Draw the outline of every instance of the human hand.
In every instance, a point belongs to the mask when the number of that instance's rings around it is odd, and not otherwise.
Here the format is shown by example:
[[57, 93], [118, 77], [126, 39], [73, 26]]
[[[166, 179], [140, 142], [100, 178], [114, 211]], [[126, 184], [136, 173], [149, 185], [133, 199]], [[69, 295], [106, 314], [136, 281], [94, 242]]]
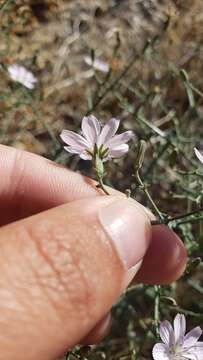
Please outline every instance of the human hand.
[[157, 283], [168, 283], [178, 278], [184, 269], [186, 261], [186, 251], [178, 237], [166, 226], [150, 226], [151, 214], [135, 201], [127, 199], [116, 191], [112, 191], [112, 196], [104, 196], [93, 185], [93, 181], [38, 156], [0, 145], [0, 168], [1, 172], [0, 195], [1, 226], [0, 233], [0, 360], [28, 360], [49, 360], [55, 358], [77, 343], [98, 341], [105, 333], [109, 326], [110, 318], [108, 314], [112, 305], [134, 277], [138, 281], [152, 284]]

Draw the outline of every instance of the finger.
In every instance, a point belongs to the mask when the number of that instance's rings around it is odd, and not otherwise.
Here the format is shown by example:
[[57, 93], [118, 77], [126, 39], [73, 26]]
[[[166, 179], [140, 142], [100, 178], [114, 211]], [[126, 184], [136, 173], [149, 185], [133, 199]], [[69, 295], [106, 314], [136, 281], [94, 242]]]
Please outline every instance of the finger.
[[0, 185], [0, 213], [1, 211], [0, 226], [8, 223], [31, 215], [50, 208], [78, 199], [99, 195], [100, 192], [96, 189], [92, 180], [72, 171], [66, 169], [62, 166], [57, 164], [37, 155], [2, 145], [0, 145], [0, 170], [2, 175]]
[[111, 320], [111, 315], [110, 313], [104, 317], [90, 332], [82, 341], [82, 344], [85, 345], [90, 345], [100, 343], [103, 338], [109, 334], [111, 327], [112, 318]]
[[74, 344], [79, 343], [108, 312], [124, 288], [137, 271], [150, 242], [151, 228], [148, 217], [134, 203], [122, 197], [105, 196], [76, 201], [0, 228], [0, 312], [1, 316], [0, 327], [0, 359], [6, 359], [27, 360], [27, 353], [30, 360], [54, 359]]
[[187, 260], [187, 255], [186, 250], [183, 244], [178, 237], [169, 227], [161, 225], [152, 226], [152, 240], [147, 252], [145, 256], [143, 261], [142, 266], [139, 271], [136, 275], [135, 281], [140, 282], [144, 282], [150, 284], [167, 284], [172, 282], [179, 278], [185, 269]]
[[[142, 265], [134, 278], [134, 282], [144, 282], [150, 284], [168, 284], [174, 281], [181, 276], [182, 272], [185, 270], [187, 255], [185, 247], [178, 237], [174, 235], [174, 232], [166, 226], [152, 226], [152, 238], [155, 242], [151, 242], [142, 263]], [[89, 345], [99, 343], [109, 333], [111, 326], [111, 317], [109, 313], [87, 336], [82, 342], [85, 345]], [[161, 267], [164, 271], [159, 271]], [[173, 243], [173, 249], [171, 246]]]
[[[101, 194], [95, 186], [94, 181], [79, 174], [71, 171], [46, 159], [30, 153], [14, 149], [6, 146], [0, 145], [0, 170], [3, 175], [0, 184], [0, 210], [1, 214], [0, 221], [0, 225], [8, 223], [64, 203], [82, 198], [98, 196]], [[165, 238], [165, 229], [163, 225], [157, 233], [153, 226], [152, 240], [148, 259], [151, 257], [150, 261], [157, 265], [150, 270], [150, 279], [147, 267], [147, 259], [142, 267], [139, 281], [154, 283], [160, 282], [160, 273], [162, 278], [162, 282], [168, 282], [169, 278], [175, 280], [179, 274], [183, 271], [186, 261], [186, 254], [182, 244], [175, 234], [171, 233], [170, 241], [159, 241]], [[165, 261], [167, 262], [159, 264], [159, 262], [162, 258], [157, 259], [157, 255], [162, 252], [166, 252]], [[177, 252], [179, 255], [179, 261], [175, 261]], [[114, 193], [118, 193], [115, 189], [110, 189]], [[160, 247], [157, 252], [157, 243]], [[146, 265], [146, 275], [145, 272], [145, 263]], [[170, 275], [167, 269], [170, 269]], [[147, 214], [151, 217], [150, 213]]]

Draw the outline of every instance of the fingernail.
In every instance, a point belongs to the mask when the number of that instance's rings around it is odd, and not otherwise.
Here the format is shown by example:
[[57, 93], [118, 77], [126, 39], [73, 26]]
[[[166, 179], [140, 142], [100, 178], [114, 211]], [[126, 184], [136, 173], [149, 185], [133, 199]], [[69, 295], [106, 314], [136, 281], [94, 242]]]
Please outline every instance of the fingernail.
[[130, 284], [139, 270], [142, 264], [143, 260], [142, 258], [138, 263], [130, 268], [126, 273], [123, 280], [122, 287], [121, 286], [122, 290], [122, 291]]
[[114, 246], [123, 264], [126, 269], [130, 269], [138, 263], [143, 257], [146, 251], [149, 244], [150, 238], [150, 223], [149, 219], [144, 212], [140, 210], [138, 206], [133, 204], [133, 202], [123, 198], [119, 197], [112, 202], [106, 206], [102, 207], [99, 212], [99, 218], [102, 225], [104, 229], [108, 235], [111, 239]]

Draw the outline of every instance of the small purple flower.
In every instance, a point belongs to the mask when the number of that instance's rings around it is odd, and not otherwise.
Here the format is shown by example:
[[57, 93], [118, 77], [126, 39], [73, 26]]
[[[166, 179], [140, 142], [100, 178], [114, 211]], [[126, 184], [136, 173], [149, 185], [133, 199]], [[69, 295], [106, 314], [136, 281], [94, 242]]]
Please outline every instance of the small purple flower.
[[11, 64], [13, 65], [8, 66], [8, 71], [11, 79], [15, 81], [20, 83], [26, 87], [30, 89], [32, 89], [34, 88], [36, 83], [37, 83], [37, 78], [29, 71], [24, 67], [20, 65], [16, 64]]
[[125, 143], [132, 139], [134, 135], [132, 131], [126, 131], [118, 135], [115, 135], [117, 131], [119, 126], [120, 120], [113, 118], [111, 119], [102, 127], [100, 123], [97, 118], [92, 115], [82, 118], [82, 136], [72, 131], [67, 130], [63, 130], [60, 135], [61, 139], [69, 146], [64, 146], [65, 150], [71, 153], [78, 154], [82, 159], [87, 160], [92, 160], [95, 153], [95, 147], [97, 152], [102, 160], [105, 161], [112, 158], [117, 158], [123, 155], [128, 152], [129, 146]]
[[203, 162], [203, 156], [197, 148], [194, 148], [195, 154], [200, 161], [202, 164]]
[[152, 351], [153, 359], [156, 360], [203, 360], [203, 342], [198, 341], [202, 333], [202, 329], [198, 326], [193, 329], [185, 335], [186, 329], [186, 321], [185, 316], [181, 314], [177, 314], [174, 320], [174, 329], [170, 322], [166, 320], [160, 323], [160, 336], [163, 343], [157, 343], [154, 347]]

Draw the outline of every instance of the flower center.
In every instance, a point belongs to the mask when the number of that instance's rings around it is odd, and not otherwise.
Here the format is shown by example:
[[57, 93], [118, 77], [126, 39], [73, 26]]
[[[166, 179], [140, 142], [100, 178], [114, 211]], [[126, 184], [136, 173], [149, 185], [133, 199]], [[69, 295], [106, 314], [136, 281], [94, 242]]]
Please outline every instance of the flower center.
[[93, 148], [90, 148], [85, 150], [87, 154], [92, 156], [93, 157], [97, 155], [101, 160], [104, 159], [107, 154], [108, 150], [108, 149], [103, 143], [99, 148], [96, 143]]
[[181, 354], [182, 350], [181, 346], [177, 345], [173, 347], [170, 350], [170, 354], [172, 355], [171, 360], [187, 360], [187, 357], [186, 357]]
[[98, 154], [101, 159], [102, 159], [106, 156], [108, 151], [108, 147], [106, 147], [106, 146], [102, 144], [99, 148], [98, 150]]

